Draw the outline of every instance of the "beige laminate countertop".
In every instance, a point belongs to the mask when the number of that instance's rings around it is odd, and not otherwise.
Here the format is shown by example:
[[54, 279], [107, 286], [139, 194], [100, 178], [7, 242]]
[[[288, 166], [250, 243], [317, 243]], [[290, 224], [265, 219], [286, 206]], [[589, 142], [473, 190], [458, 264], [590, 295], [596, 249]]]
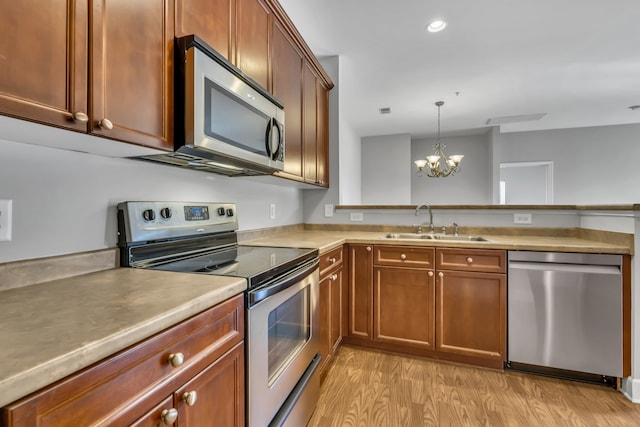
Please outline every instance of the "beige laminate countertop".
[[627, 254], [632, 253], [631, 247], [625, 245], [604, 243], [595, 241], [572, 237], [534, 236], [504, 236], [483, 234], [482, 236], [490, 241], [486, 242], [470, 241], [448, 241], [405, 239], [387, 239], [382, 237], [388, 232], [378, 231], [327, 231], [305, 230], [244, 242], [244, 244], [255, 245], [292, 246], [318, 248], [321, 254], [345, 243], [379, 244], [386, 245], [405, 245], [435, 247], [474, 248], [560, 252]]
[[0, 408], [16, 400], [180, 322], [245, 290], [247, 280], [230, 277], [199, 275], [127, 268], [119, 268], [110, 270], [77, 276], [0, 292], [0, 340], [3, 355], [0, 364]]

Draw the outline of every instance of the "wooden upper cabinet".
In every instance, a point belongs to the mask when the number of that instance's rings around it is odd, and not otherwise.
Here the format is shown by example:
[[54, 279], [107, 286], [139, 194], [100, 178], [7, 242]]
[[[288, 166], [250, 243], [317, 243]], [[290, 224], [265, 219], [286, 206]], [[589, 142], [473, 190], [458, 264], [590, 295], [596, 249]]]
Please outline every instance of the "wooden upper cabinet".
[[316, 153], [317, 157], [316, 162], [316, 181], [319, 186], [329, 187], [329, 142], [328, 138], [329, 124], [329, 119], [328, 92], [318, 78], [316, 87], [317, 91], [317, 102]]
[[236, 0], [236, 66], [268, 91], [270, 87], [269, 41], [271, 29], [271, 11], [262, 0]]
[[90, 132], [103, 136], [158, 148], [173, 149], [173, 67], [174, 5], [173, 0], [153, 0], [142, 2], [94, 0], [91, 27], [92, 34], [91, 55], [91, 84], [92, 92]]
[[303, 89], [303, 105], [302, 109], [303, 119], [303, 154], [304, 180], [309, 183], [314, 184], [317, 182], [317, 114], [316, 77], [309, 64], [305, 62], [302, 73]]
[[[66, 128], [82, 131], [87, 131], [87, 120], [82, 121], [83, 115], [87, 119], [87, 47], [88, 43], [87, 26], [88, 13], [87, 2], [70, 0], [52, 0], [44, 2], [37, 0], [0, 0], [0, 113]], [[73, 121], [74, 113], [79, 120]]]
[[176, 28], [175, 26], [176, 37], [184, 36], [194, 34], [198, 36], [228, 60], [232, 60], [233, 47], [231, 34], [233, 34], [232, 25], [235, 9], [235, 0], [176, 0]]
[[299, 177], [303, 177], [302, 160], [302, 55], [287, 35], [286, 31], [279, 22], [273, 19], [271, 53], [273, 67], [272, 71], [273, 95], [284, 104], [285, 118], [285, 157], [284, 172]]

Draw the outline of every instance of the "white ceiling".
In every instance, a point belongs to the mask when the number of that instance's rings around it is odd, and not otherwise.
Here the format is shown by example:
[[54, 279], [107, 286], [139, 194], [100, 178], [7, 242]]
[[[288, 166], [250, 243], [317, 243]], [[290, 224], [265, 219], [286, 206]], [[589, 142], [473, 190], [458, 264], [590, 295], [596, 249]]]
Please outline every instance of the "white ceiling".
[[[540, 120], [501, 125], [502, 132], [593, 126], [640, 122], [640, 110], [632, 111], [627, 107], [640, 104], [640, 0], [280, 0], [281, 4], [311, 48], [317, 56], [340, 55], [340, 113], [360, 136], [410, 133], [414, 138], [434, 136], [437, 126], [436, 101], [443, 100], [441, 128], [443, 135], [478, 133], [486, 131], [488, 118], [538, 113], [548, 113]], [[448, 27], [440, 33], [427, 33], [426, 24], [436, 18], [447, 20]], [[379, 115], [379, 107], [391, 107], [391, 115]]]

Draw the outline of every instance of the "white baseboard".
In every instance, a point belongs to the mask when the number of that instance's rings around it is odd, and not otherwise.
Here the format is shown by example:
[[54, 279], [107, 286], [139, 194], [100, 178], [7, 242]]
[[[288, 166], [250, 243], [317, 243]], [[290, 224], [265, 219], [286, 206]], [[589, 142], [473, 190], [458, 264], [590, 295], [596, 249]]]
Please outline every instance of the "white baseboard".
[[620, 390], [623, 395], [633, 403], [640, 403], [640, 378], [636, 378], [629, 377], [627, 378], [622, 378]]

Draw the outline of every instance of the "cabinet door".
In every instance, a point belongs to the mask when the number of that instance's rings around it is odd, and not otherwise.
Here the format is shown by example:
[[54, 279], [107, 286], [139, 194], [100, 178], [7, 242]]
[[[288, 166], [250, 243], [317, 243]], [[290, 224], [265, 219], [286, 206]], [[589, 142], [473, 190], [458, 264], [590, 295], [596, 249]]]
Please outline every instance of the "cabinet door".
[[331, 340], [330, 336], [331, 332], [331, 275], [329, 275], [320, 281], [319, 288], [319, 351], [322, 357], [320, 372], [324, 371], [331, 356]]
[[88, 13], [87, 2], [72, 0], [52, 0], [44, 2], [40, 0], [0, 0], [0, 113], [44, 123], [86, 132], [88, 116], [87, 105], [87, 54], [88, 40], [87, 29]]
[[328, 119], [328, 91], [322, 85], [318, 78], [317, 85], [317, 145], [316, 150], [317, 184], [324, 187], [329, 187], [329, 158]]
[[506, 278], [505, 274], [482, 273], [454, 271], [438, 271], [436, 290], [436, 351], [495, 360], [499, 362], [505, 359], [506, 351]]
[[433, 270], [375, 266], [374, 271], [374, 340], [430, 350], [434, 350], [434, 337], [435, 305], [434, 300], [435, 280]]
[[302, 56], [295, 47], [282, 26], [277, 20], [273, 20], [272, 49], [272, 63], [273, 95], [284, 104], [285, 116], [285, 155], [284, 172], [299, 177], [303, 177], [302, 142]]
[[228, 60], [232, 61], [232, 36], [233, 32], [232, 25], [235, 8], [235, 0], [176, 0], [176, 37], [184, 36], [194, 34], [198, 36], [214, 49]]
[[271, 25], [270, 22], [270, 10], [262, 0], [236, 0], [237, 4], [236, 53], [236, 66], [264, 88], [269, 90], [269, 45]]
[[174, 0], [151, 0], [142, 2], [93, 0], [90, 26], [92, 35], [90, 58], [91, 64], [92, 111], [90, 125], [90, 132], [106, 137], [157, 148], [173, 149], [173, 21]]
[[169, 397], [157, 405], [136, 421], [129, 426], [132, 427], [160, 427], [175, 424], [170, 421], [177, 415], [177, 411], [173, 406], [173, 397]]
[[330, 332], [329, 336], [331, 351], [332, 354], [334, 354], [342, 339], [343, 333], [343, 320], [342, 316], [344, 311], [343, 290], [344, 283], [343, 278], [343, 268], [339, 267], [331, 276], [330, 285]]
[[[183, 427], [215, 426], [226, 427], [239, 427], [245, 425], [244, 412], [244, 343], [241, 343], [210, 365], [182, 387], [174, 395], [174, 406], [178, 409], [179, 415], [178, 426]], [[187, 393], [195, 393], [195, 399], [189, 401]]]
[[372, 339], [373, 317], [373, 284], [372, 280], [373, 272], [373, 256], [372, 245], [349, 245], [349, 304], [349, 336], [368, 339]]
[[304, 175], [305, 181], [313, 184], [317, 184], [317, 116], [316, 77], [306, 61], [303, 67], [303, 145], [304, 167]]

